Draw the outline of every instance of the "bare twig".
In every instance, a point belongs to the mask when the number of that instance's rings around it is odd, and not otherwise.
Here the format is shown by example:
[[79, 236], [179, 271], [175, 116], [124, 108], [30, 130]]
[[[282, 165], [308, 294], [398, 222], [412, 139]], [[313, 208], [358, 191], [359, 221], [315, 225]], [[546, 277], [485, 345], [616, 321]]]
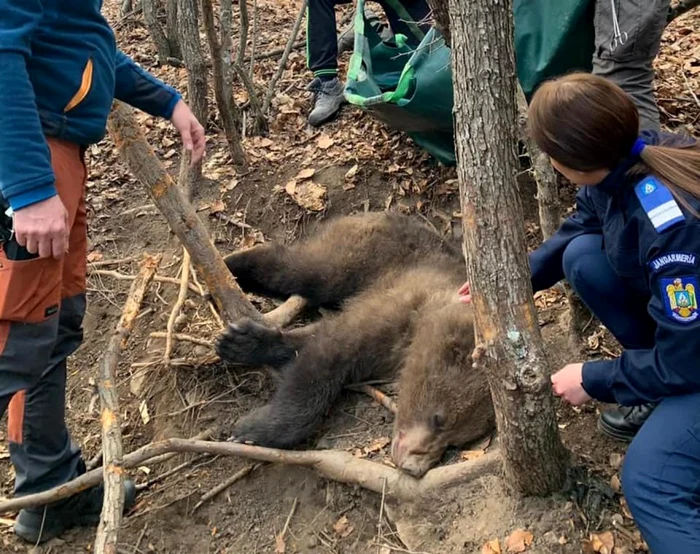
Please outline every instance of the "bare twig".
[[363, 385], [357, 388], [349, 387], [352, 390], [358, 390], [368, 395], [395, 415], [398, 410], [396, 403], [387, 395], [381, 391], [369, 385]]
[[[173, 339], [184, 342], [188, 342], [214, 349], [214, 344], [210, 341], [189, 335], [180, 333], [172, 333], [171, 335]], [[149, 337], [156, 338], [167, 338], [169, 334], [168, 332], [152, 332]]]
[[[335, 450], [304, 451], [281, 450], [228, 442], [212, 442], [174, 438], [147, 445], [124, 457], [123, 469], [135, 467], [162, 455], [177, 452], [208, 453], [214, 455], [237, 456], [260, 461], [286, 464], [312, 468], [325, 477], [343, 483], [355, 484], [379, 494], [386, 486], [386, 497], [406, 500], [415, 500], [428, 493], [448, 488], [467, 481], [498, 472], [502, 469], [502, 458], [499, 450], [495, 449], [476, 459], [430, 470], [420, 480], [400, 471], [379, 463], [355, 457], [348, 452]], [[43, 492], [0, 502], [0, 514], [43, 505], [64, 499], [98, 484], [102, 478], [101, 470], [92, 470], [65, 484]]]
[[298, 497], [295, 497], [292, 506], [284, 524], [283, 528], [280, 533], [276, 538], [276, 542], [283, 545], [286, 535], [288, 531], [291, 520], [295, 513], [298, 503]]
[[274, 89], [286, 66], [289, 55], [291, 52], [300, 29], [306, 10], [308, 0], [304, 0], [295, 22], [277, 70], [269, 85], [263, 105], [263, 113], [267, 114], [269, 111], [274, 93]]
[[204, 503], [210, 500], [223, 491], [242, 479], [261, 464], [249, 464], [237, 472], [228, 479], [218, 485], [202, 496], [199, 502], [193, 508], [192, 513], [199, 509]]
[[247, 0], [239, 0], [240, 19], [239, 42], [239, 47], [236, 58], [236, 64], [241, 66], [245, 57], [246, 46], [248, 37], [249, 23], [248, 9]]
[[175, 328], [175, 322], [186, 299], [189, 284], [190, 268], [190, 264], [191, 260], [189, 252], [185, 248], [184, 251], [182, 265], [182, 271], [179, 294], [170, 314], [167, 324], [166, 340], [164, 356], [164, 364], [170, 365], [170, 356], [172, 351], [173, 341], [173, 335]]
[[136, 486], [136, 491], [142, 491], [147, 489], [173, 475], [202, 460], [211, 457], [207, 453], [199, 456], [194, 457], [190, 460], [186, 461], [172, 469], [154, 477], [146, 482]]
[[123, 475], [123, 452], [118, 398], [116, 390], [114, 377], [121, 350], [125, 347], [135, 320], [146, 293], [161, 260], [160, 256], [156, 257], [145, 255], [140, 272], [132, 285], [120, 319], [100, 364], [98, 388], [102, 410], [101, 420], [102, 425], [103, 458], [104, 498], [101, 517], [96, 536], [94, 548], [95, 554], [116, 554], [118, 537], [124, 502]]
[[[282, 55], [286, 51], [286, 47], [284, 48], [278, 48], [259, 55], [257, 58], [259, 60], [264, 60], [277, 57]], [[302, 39], [297, 41], [292, 45], [291, 50], [293, 51], [301, 49], [306, 45], [306, 40]]]
[[265, 135], [268, 131], [268, 123], [262, 108], [261, 108], [259, 99], [251, 79], [248, 75], [243, 67], [239, 63], [234, 63], [233, 67], [247, 91], [250, 103], [250, 108], [255, 118], [255, 124], [253, 130], [254, 135]]
[[101, 260], [89, 263], [87, 267], [91, 270], [95, 268], [109, 266], [120, 265], [132, 262], [138, 260], [140, 256], [132, 256], [128, 257], [114, 260]]
[[[252, 29], [251, 48], [249, 62], [249, 77], [252, 82], [254, 76], [255, 54], [256, 47], [257, 43], [257, 32], [258, 10], [258, 4], [257, 0], [253, 0], [253, 22]], [[237, 64], [242, 66], [242, 63]]]
[[[120, 273], [116, 271], [106, 270], [90, 270], [89, 273], [91, 274], [109, 277], [119, 280], [133, 281], [136, 277], [136, 276]], [[181, 281], [179, 279], [157, 275], [152, 279], [156, 282], [165, 283], [175, 285], [180, 285]], [[192, 285], [190, 283], [188, 286], [190, 290], [199, 295], [200, 291]]]

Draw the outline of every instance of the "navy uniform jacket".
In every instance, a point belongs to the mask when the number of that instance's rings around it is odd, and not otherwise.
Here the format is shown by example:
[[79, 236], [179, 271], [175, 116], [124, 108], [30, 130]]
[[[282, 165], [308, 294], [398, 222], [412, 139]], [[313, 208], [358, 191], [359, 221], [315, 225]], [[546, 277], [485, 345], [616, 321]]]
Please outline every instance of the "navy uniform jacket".
[[[564, 222], [557, 232], [530, 255], [533, 288], [535, 292], [552, 286], [563, 278], [562, 257], [569, 242], [578, 236], [589, 233], [602, 234], [605, 253], [615, 272], [633, 287], [649, 294], [648, 312], [657, 324], [654, 347], [646, 350], [625, 350], [618, 359], [586, 362], [583, 367], [583, 387], [590, 396], [604, 402], [631, 405], [658, 401], [668, 396], [700, 392], [700, 316], [698, 297], [700, 293], [700, 221], [672, 197], [668, 189], [653, 175], [628, 175], [628, 170], [635, 164], [634, 160], [625, 160], [598, 185], [582, 187], [576, 197], [577, 211]], [[649, 144], [684, 140], [679, 137], [645, 132], [642, 138]], [[700, 200], [684, 194], [693, 209], [700, 212]], [[618, 309], [623, 313], [626, 306], [620, 305]]]

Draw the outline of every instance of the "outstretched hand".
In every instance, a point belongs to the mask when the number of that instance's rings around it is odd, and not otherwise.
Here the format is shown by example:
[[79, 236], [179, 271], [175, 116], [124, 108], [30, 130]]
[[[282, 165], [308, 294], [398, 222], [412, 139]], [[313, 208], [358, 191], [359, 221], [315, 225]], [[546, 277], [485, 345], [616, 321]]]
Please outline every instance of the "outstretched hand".
[[179, 100], [174, 109], [171, 117], [171, 121], [180, 134], [185, 149], [191, 153], [191, 158], [190, 165], [194, 166], [204, 157], [206, 144], [205, 132], [203, 126], [197, 119], [188, 106], [183, 100]]

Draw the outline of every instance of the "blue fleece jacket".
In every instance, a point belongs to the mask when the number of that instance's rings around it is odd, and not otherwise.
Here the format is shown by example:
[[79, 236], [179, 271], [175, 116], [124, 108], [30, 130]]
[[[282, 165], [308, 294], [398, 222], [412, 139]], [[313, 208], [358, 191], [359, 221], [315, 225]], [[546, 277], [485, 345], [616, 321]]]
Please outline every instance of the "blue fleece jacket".
[[56, 195], [54, 178], [46, 136], [55, 137], [86, 146], [102, 139], [106, 130], [106, 122], [114, 97], [154, 116], [169, 118], [180, 97], [177, 92], [143, 70], [116, 48], [114, 34], [101, 13], [102, 2], [98, 0], [71, 1], [59, 0], [0, 0], [0, 191], [14, 211]]

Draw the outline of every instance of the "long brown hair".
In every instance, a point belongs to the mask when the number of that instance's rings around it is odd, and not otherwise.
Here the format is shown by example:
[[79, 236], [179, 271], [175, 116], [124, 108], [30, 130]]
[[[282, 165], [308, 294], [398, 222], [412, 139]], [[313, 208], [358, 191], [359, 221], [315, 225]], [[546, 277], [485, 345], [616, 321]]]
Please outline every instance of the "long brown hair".
[[[602, 77], [586, 73], [572, 73], [542, 84], [535, 94], [529, 108], [528, 119], [528, 131], [541, 150], [556, 161], [576, 171], [589, 171], [615, 168], [623, 159], [632, 157], [632, 150], [639, 135], [639, 117], [637, 108], [629, 96], [617, 85]], [[674, 141], [663, 141], [658, 145], [645, 145], [639, 156], [638, 163], [630, 170], [635, 173], [652, 173], [662, 181], [682, 204], [698, 217], [697, 213], [679, 193], [683, 190], [700, 200], [700, 148], [694, 140]]]

